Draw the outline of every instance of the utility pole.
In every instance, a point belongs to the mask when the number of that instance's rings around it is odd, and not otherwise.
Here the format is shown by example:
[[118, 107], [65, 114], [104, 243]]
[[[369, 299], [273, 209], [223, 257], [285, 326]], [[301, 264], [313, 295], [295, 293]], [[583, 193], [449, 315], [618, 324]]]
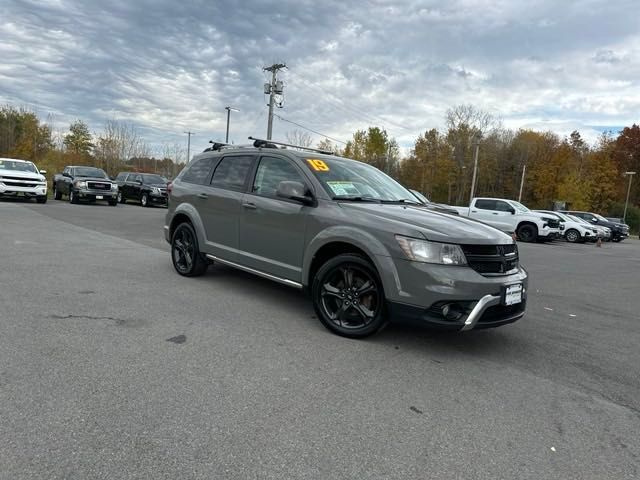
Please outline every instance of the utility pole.
[[229, 132], [230, 114], [231, 111], [238, 112], [240, 110], [226, 105], [225, 110], [227, 110], [227, 115], [226, 132], [225, 143], [227, 143], [228, 145], [229, 139]]
[[624, 211], [623, 218], [623, 222], [626, 223], [626, 216], [629, 199], [633, 175], [637, 174], [636, 173], [635, 171], [628, 171], [624, 173], [625, 176], [629, 175], [629, 181], [627, 194], [626, 198]]
[[264, 83], [264, 93], [270, 95], [269, 104], [267, 139], [269, 141], [272, 137], [273, 111], [275, 100], [275, 96], [282, 94], [283, 90], [282, 82], [277, 80], [277, 72], [282, 69], [286, 68], [286, 64], [274, 64], [268, 67], [264, 67], [262, 71], [270, 71], [272, 74], [272, 78], [271, 83]]
[[471, 190], [469, 203], [471, 204], [472, 199], [474, 198], [475, 190], [475, 186], [477, 174], [480, 139], [477, 135], [474, 139], [475, 150], [474, 155], [474, 166], [471, 186]]
[[195, 135], [195, 133], [189, 131], [183, 132], [188, 135], [188, 146], [186, 163], [188, 164], [190, 161], [190, 137], [193, 135]]
[[521, 180], [519, 193], [518, 202], [521, 202], [523, 189], [524, 182], [525, 178], [526, 168], [526, 162], [523, 166], [522, 175]]

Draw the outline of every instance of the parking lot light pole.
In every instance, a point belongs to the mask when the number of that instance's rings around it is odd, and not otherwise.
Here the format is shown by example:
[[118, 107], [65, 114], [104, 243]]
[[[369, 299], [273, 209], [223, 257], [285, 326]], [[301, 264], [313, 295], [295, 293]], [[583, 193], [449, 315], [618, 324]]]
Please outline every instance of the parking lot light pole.
[[470, 197], [469, 204], [472, 200], [474, 198], [477, 173], [478, 165], [478, 158], [479, 152], [480, 138], [475, 136], [474, 143], [475, 147], [474, 158], [474, 166], [472, 178]]
[[229, 139], [229, 133], [230, 115], [231, 111], [238, 112], [240, 110], [226, 105], [225, 110], [227, 110], [227, 115], [226, 132], [225, 143], [229, 144], [228, 143]]
[[623, 216], [623, 222], [626, 223], [626, 216], [628, 205], [631, 187], [632, 180], [633, 176], [637, 173], [634, 171], [628, 171], [624, 173], [625, 176], [629, 176], [628, 190], [627, 192], [624, 211]]

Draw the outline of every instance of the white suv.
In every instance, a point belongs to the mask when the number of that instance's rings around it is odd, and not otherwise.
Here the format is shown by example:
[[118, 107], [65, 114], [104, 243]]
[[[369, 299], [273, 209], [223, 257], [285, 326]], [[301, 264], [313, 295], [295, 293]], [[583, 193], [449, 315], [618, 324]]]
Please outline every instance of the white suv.
[[555, 216], [561, 220], [563, 228], [564, 239], [571, 243], [591, 241], [597, 241], [596, 229], [590, 225], [577, 221], [562, 213], [553, 211], [541, 210], [534, 210], [537, 212]]
[[39, 171], [34, 163], [25, 160], [6, 158], [0, 158], [0, 197], [13, 197], [22, 196], [26, 198], [36, 198], [38, 203], [45, 203], [47, 200], [47, 182], [45, 176], [46, 170]]

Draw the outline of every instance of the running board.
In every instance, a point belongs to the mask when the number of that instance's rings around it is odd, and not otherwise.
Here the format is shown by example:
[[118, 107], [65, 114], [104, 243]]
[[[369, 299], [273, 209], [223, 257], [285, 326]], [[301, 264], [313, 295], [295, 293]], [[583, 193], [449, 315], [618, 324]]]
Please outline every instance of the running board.
[[228, 261], [212, 255], [206, 254], [207, 258], [216, 262], [259, 276], [294, 288], [300, 289], [304, 288], [302, 284], [291, 280], [279, 277], [248, 267], [232, 262]]

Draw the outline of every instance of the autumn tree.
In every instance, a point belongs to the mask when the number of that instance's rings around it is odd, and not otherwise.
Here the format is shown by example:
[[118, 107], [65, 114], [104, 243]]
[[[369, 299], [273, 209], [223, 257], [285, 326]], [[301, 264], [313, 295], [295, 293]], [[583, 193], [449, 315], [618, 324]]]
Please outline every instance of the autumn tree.
[[64, 144], [67, 150], [77, 158], [85, 158], [89, 156], [92, 150], [93, 146], [92, 136], [86, 123], [80, 120], [77, 120], [71, 124], [69, 128], [69, 133], [64, 136]]

